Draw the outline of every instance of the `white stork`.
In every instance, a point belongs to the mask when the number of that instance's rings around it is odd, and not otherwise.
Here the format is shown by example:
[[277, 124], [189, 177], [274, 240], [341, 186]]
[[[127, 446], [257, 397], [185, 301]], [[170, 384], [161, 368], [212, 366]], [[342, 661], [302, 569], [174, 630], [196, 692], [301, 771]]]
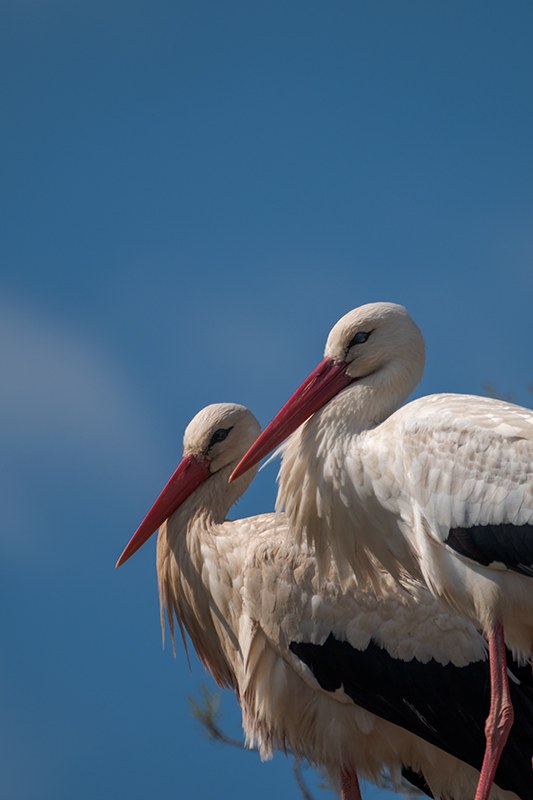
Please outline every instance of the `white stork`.
[[[183, 634], [186, 629], [199, 657], [219, 685], [234, 689], [241, 707], [247, 743], [258, 746], [264, 759], [280, 748], [326, 768], [334, 784], [340, 783], [344, 800], [360, 798], [356, 773], [378, 783], [386, 769], [397, 786], [403, 776], [433, 796], [472, 800], [484, 752], [483, 724], [489, 703], [489, 673], [486, 642], [470, 623], [442, 608], [421, 584], [406, 578], [408, 592], [382, 570], [375, 570], [374, 583], [358, 584], [351, 578], [344, 592], [333, 563], [320, 581], [312, 548], [300, 547], [290, 535], [285, 520], [270, 514], [226, 522], [226, 513], [251, 482], [255, 469], [228, 485], [229, 475], [261, 430], [256, 419], [246, 408], [229, 403], [205, 407], [185, 429], [183, 460], [117, 562], [122, 565], [161, 525], [156, 552], [163, 626], [165, 607], [173, 636], [175, 616]], [[499, 766], [490, 800], [533, 800], [530, 771], [533, 748], [533, 689], [520, 681], [520, 669], [513, 667], [512, 692], [518, 718]]]
[[232, 477], [239, 476], [295, 431], [285, 448], [279, 479], [278, 508], [285, 507], [293, 532], [315, 544], [320, 565], [324, 565], [330, 550], [340, 565], [346, 558], [358, 576], [371, 573], [375, 566], [368, 553], [397, 576], [397, 561], [414, 577], [423, 577], [432, 592], [481, 628], [488, 638], [491, 657], [492, 703], [487, 725], [487, 750], [476, 800], [486, 800], [498, 760], [513, 719], [505, 662], [504, 640], [524, 662], [530, 658], [533, 636], [533, 411], [509, 403], [483, 397], [443, 394], [426, 397], [399, 408], [420, 381], [426, 359], [422, 333], [403, 307], [389, 303], [374, 303], [352, 310], [335, 325], [327, 340], [324, 359], [297, 390], [241, 462]]

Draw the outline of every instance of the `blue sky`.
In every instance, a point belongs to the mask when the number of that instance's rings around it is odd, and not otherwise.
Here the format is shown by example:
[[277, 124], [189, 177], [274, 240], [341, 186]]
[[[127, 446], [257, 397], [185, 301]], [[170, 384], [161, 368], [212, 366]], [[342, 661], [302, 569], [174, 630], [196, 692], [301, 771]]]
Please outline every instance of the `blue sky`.
[[[529, 1], [426, 0], [217, 2], [166, 0], [4, 0], [0, 9], [1, 159], [0, 324], [0, 454], [2, 654], [0, 661], [0, 784], [10, 800], [189, 798], [298, 798], [284, 757], [262, 766], [256, 756], [215, 747], [197, 733], [184, 699], [204, 676], [195, 658], [191, 676], [182, 648], [161, 650], [153, 540], [118, 572], [115, 561], [179, 460], [183, 430], [194, 414], [208, 402], [233, 401], [249, 405], [264, 426], [321, 357], [327, 333], [341, 315], [364, 302], [386, 300], [405, 304], [426, 335], [429, 363], [418, 394], [446, 391], [482, 393], [488, 380], [523, 404], [530, 404], [533, 272], [533, 78], [531, 38], [533, 10]], [[273, 509], [276, 467], [264, 469], [234, 513], [243, 516]], [[239, 712], [229, 693], [223, 703], [231, 733], [239, 734]]]

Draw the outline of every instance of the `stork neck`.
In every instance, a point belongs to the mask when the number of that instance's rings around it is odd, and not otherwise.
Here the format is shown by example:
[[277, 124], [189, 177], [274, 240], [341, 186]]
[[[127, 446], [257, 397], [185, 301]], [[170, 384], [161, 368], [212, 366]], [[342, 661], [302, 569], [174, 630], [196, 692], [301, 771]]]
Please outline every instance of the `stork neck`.
[[233, 462], [215, 473], [197, 488], [181, 505], [167, 522], [165, 536], [169, 548], [177, 553], [188, 551], [191, 556], [199, 551], [198, 543], [211, 534], [216, 535], [216, 526], [224, 522], [230, 509], [246, 490], [257, 472], [257, 468], [253, 468], [231, 483], [227, 481], [237, 462]]
[[[209, 506], [205, 501], [205, 488], [211, 479], [207, 480], [172, 516], [160, 529], [157, 551], [157, 562], [161, 607], [161, 620], [164, 631], [164, 612], [165, 608], [172, 635], [174, 641], [174, 617], [178, 622], [181, 631], [186, 630], [200, 659], [219, 685], [236, 689], [236, 679], [217, 631], [213, 610], [213, 601], [209, 586], [209, 571], [204, 570], [205, 547], [216, 550], [216, 534], [234, 499], [228, 491], [224, 492], [225, 502], [211, 492]], [[219, 483], [215, 474], [214, 483]]]
[[356, 434], [375, 427], [379, 425], [400, 407], [412, 391], [411, 387], [407, 387], [405, 391], [385, 391], [370, 376], [348, 386], [335, 397], [319, 412], [321, 425], [335, 425], [340, 422], [347, 434]]

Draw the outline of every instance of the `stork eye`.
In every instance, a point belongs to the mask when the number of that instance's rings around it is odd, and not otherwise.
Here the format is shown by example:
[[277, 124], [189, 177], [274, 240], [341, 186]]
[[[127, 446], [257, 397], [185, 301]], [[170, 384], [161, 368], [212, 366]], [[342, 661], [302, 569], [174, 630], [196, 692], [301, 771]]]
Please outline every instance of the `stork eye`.
[[349, 350], [352, 346], [364, 343], [367, 341], [372, 331], [367, 332], [358, 332], [352, 339], [349, 343], [347, 349]]
[[209, 448], [215, 444], [221, 442], [225, 440], [228, 434], [233, 427], [232, 425], [229, 429], [219, 429], [215, 431], [211, 438], [209, 444]]

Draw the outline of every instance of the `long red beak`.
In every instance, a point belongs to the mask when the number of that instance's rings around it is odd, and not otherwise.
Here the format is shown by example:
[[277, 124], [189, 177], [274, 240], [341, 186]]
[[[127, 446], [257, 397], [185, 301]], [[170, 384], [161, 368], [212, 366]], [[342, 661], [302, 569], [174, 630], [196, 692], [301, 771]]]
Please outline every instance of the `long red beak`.
[[150, 510], [124, 550], [116, 564], [116, 569], [130, 558], [174, 512], [200, 484], [204, 482], [210, 475], [209, 467], [210, 459], [199, 461], [192, 454], [187, 454], [183, 458]]
[[259, 437], [236, 467], [229, 480], [233, 481], [256, 464], [278, 446], [293, 432], [311, 416], [354, 379], [344, 374], [348, 364], [344, 362], [337, 364], [330, 358], [325, 357], [291, 397], [276, 416]]

